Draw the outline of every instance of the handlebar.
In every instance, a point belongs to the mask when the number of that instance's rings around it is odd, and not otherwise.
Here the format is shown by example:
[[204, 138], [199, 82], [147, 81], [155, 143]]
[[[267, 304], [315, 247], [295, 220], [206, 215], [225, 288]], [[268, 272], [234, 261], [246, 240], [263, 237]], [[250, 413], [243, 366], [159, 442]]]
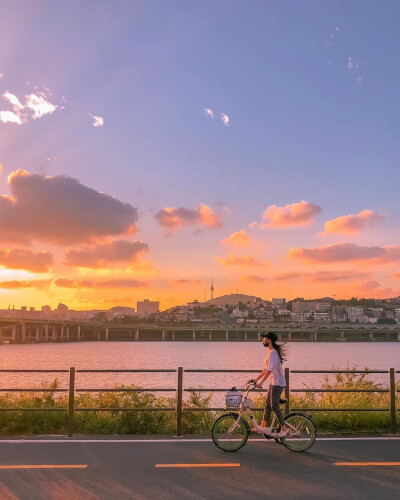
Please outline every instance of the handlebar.
[[251, 379], [246, 382], [246, 387], [253, 388], [255, 388], [257, 384], [256, 383], [253, 379]]

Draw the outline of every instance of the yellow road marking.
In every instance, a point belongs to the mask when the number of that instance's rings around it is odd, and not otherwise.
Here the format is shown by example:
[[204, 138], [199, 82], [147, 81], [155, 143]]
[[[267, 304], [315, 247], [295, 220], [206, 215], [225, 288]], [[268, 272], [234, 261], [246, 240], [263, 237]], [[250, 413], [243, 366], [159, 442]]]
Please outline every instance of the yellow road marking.
[[199, 463], [197, 464], [195, 463], [191, 464], [156, 464], [155, 467], [158, 468], [194, 468], [221, 467], [240, 467], [240, 463], [209, 463], [211, 464]]
[[400, 462], [335, 462], [337, 463], [333, 463], [333, 465], [342, 466], [400, 466]]
[[28, 465], [0, 465], [0, 469], [84, 469], [88, 467], [87, 465], [47, 465], [35, 464], [32, 464]]

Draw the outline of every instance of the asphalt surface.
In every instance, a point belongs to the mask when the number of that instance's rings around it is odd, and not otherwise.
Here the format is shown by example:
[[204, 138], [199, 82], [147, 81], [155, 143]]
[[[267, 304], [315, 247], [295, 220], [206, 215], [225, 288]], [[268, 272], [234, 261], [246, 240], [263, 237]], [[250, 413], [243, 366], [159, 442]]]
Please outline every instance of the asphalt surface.
[[[0, 441], [0, 500], [55, 500], [208, 499], [263, 499], [267, 498], [298, 499], [400, 499], [400, 439], [370, 440], [317, 440], [311, 449], [303, 453], [291, 452], [275, 442], [258, 439], [249, 441], [244, 448], [235, 453], [226, 453], [220, 450], [210, 441], [175, 439], [161, 442], [149, 440], [114, 440], [80, 442], [76, 440], [62, 441]], [[4, 468], [9, 466], [79, 466], [83, 468]], [[350, 466], [334, 464], [340, 462], [366, 462], [373, 465]], [[186, 467], [175, 467], [182, 463]]]

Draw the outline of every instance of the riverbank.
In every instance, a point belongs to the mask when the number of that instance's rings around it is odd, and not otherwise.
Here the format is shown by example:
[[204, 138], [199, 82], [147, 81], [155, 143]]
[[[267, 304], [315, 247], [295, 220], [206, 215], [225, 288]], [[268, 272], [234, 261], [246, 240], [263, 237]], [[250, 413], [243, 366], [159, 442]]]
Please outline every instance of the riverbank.
[[[327, 392], [309, 392], [290, 395], [290, 409], [299, 408], [311, 414], [319, 433], [371, 433], [388, 434], [395, 428], [390, 410], [391, 404], [389, 392], [372, 392], [384, 390], [383, 385], [368, 379], [366, 374], [337, 373], [333, 382], [326, 377], [322, 389]], [[153, 393], [141, 392], [138, 386], [119, 386], [124, 392], [88, 393], [76, 394], [74, 401], [73, 430], [75, 434], [88, 435], [150, 435], [161, 434], [172, 435], [176, 433], [177, 418], [176, 413], [177, 401], [175, 397], [157, 396]], [[56, 379], [51, 385], [43, 383], [43, 393], [3, 393], [0, 397], [0, 436], [51, 434], [66, 434], [72, 430], [67, 411], [69, 403], [68, 396], [57, 393], [58, 384]], [[182, 423], [182, 435], [200, 435], [209, 433], [215, 418], [223, 412], [211, 410], [212, 393], [208, 394], [193, 392], [183, 404]], [[254, 399], [257, 408], [262, 408], [264, 398], [260, 395]], [[396, 386], [396, 390], [400, 392], [400, 381]], [[399, 412], [397, 412], [397, 427], [399, 424]], [[398, 408], [398, 397], [396, 403]]]

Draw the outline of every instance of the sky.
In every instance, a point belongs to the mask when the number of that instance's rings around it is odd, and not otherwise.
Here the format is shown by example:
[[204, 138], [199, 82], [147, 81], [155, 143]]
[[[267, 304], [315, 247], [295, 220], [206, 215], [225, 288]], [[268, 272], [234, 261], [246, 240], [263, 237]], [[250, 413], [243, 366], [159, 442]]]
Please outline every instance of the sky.
[[246, 0], [90, 1], [0, 0], [0, 308], [65, 304], [74, 309], [109, 308], [117, 305], [134, 307], [139, 299], [159, 300], [161, 309], [209, 297], [212, 278], [215, 296], [240, 292], [265, 298], [371, 297], [384, 298], [400, 295], [399, 115], [400, 61], [399, 1], [359, 0]]

